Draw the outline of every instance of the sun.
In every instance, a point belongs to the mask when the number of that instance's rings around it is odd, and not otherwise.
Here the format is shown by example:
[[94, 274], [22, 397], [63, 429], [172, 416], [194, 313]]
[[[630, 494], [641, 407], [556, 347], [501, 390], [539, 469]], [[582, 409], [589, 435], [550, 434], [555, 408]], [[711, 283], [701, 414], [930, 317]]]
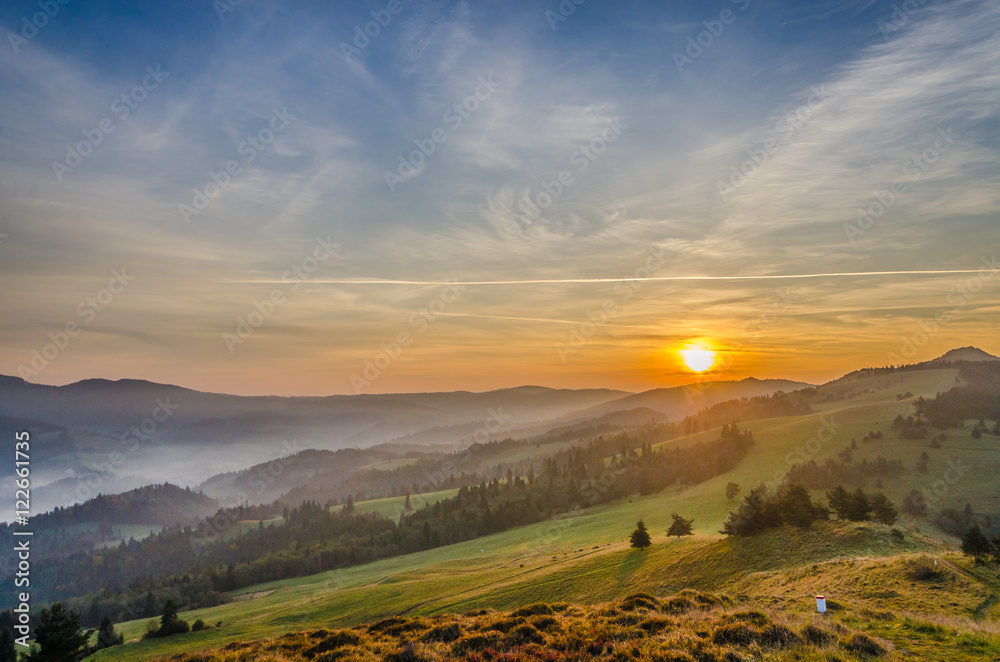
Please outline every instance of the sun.
[[716, 361], [716, 352], [703, 346], [686, 348], [678, 351], [678, 353], [681, 357], [685, 366], [690, 370], [694, 372], [703, 372], [708, 370], [713, 367]]

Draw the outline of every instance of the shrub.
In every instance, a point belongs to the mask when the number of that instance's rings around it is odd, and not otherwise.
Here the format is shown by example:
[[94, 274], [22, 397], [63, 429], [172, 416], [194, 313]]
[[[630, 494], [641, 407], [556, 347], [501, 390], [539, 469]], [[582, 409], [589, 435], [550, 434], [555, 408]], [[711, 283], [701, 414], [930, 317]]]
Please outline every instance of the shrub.
[[519, 646], [530, 644], [543, 644], [545, 640], [543, 636], [538, 630], [528, 623], [524, 623], [508, 632], [505, 638], [506, 645]]
[[380, 632], [391, 636], [426, 628], [425, 623], [419, 619], [410, 619], [398, 616], [394, 616], [377, 622], [368, 627], [368, 632], [372, 633], [376, 633]]
[[651, 635], [654, 635], [664, 630], [671, 628], [674, 624], [671, 620], [663, 618], [649, 618], [639, 623], [639, 627]]
[[847, 641], [841, 644], [843, 648], [857, 655], [864, 657], [879, 657], [887, 655], [887, 650], [873, 639], [863, 634], [859, 633], [854, 635]]
[[729, 596], [709, 593], [704, 593], [691, 589], [682, 589], [677, 596], [689, 599], [704, 607], [731, 606], [735, 603]]
[[163, 637], [186, 633], [190, 631], [190, 626], [185, 620], [178, 619], [161, 626], [156, 632], [154, 636], [157, 637]]
[[496, 630], [505, 633], [523, 624], [526, 620], [522, 617], [515, 618], [509, 618], [494, 622], [486, 627], [487, 630]]
[[194, 632], [205, 630], [207, 627], [202, 619], [198, 619], [191, 625], [191, 631]]
[[674, 614], [680, 614], [685, 613], [691, 610], [695, 607], [695, 603], [686, 597], [680, 596], [675, 596], [664, 600], [661, 604], [661, 611], [665, 613]]
[[453, 643], [451, 649], [452, 654], [457, 655], [463, 655], [474, 652], [480, 652], [488, 648], [494, 648], [500, 645], [501, 639], [501, 633], [494, 631], [487, 631], [486, 633], [465, 636]]
[[550, 615], [556, 612], [553, 606], [545, 603], [535, 603], [518, 609], [510, 614], [515, 617], [524, 617], [538, 615]]
[[922, 563], [913, 569], [910, 574], [913, 579], [919, 581], [936, 581], [942, 577], [942, 573], [933, 567]]
[[767, 616], [762, 613], [754, 611], [748, 611], [730, 614], [723, 618], [723, 623], [714, 633], [713, 642], [720, 645], [725, 644], [733, 644], [743, 646], [754, 644], [773, 647], [782, 647], [790, 645], [799, 641], [799, 637], [787, 627], [773, 623]]
[[807, 625], [802, 630], [801, 635], [805, 640], [811, 644], [818, 646], [823, 646], [832, 642], [836, 639], [835, 635], [813, 625]]
[[655, 610], [659, 609], [660, 605], [659, 601], [654, 597], [645, 593], [639, 593], [626, 597], [621, 604], [620, 609], [624, 611], [630, 611], [638, 609], [644, 609]]
[[350, 645], [358, 645], [361, 641], [361, 637], [356, 633], [350, 630], [343, 630], [332, 633], [320, 642], [305, 651], [304, 655], [309, 658]]
[[552, 616], [542, 615], [529, 619], [529, 622], [537, 629], [544, 632], [559, 626], [559, 620]]
[[434, 627], [425, 634], [422, 639], [426, 642], [433, 642], [450, 643], [459, 639], [462, 634], [462, 627], [457, 623], [451, 623], [447, 624], [441, 624]]

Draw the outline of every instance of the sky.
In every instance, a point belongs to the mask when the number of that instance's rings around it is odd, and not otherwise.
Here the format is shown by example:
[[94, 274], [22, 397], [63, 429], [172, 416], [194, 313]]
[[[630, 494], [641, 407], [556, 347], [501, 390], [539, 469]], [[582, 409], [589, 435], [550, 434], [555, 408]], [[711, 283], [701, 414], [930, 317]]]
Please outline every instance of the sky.
[[[856, 368], [931, 359], [954, 347], [975, 345], [998, 354], [1000, 160], [1000, 3], [976, 1], [838, 1], [604, 2], [597, 0], [494, 2], [76, 2], [12, 0], [0, 10], [0, 373], [50, 385], [92, 378], [138, 378], [227, 393], [301, 395], [492, 389], [522, 385], [640, 390], [706, 379], [785, 378], [820, 383]], [[677, 351], [693, 345], [719, 351], [715, 369], [697, 376], [684, 368]]]

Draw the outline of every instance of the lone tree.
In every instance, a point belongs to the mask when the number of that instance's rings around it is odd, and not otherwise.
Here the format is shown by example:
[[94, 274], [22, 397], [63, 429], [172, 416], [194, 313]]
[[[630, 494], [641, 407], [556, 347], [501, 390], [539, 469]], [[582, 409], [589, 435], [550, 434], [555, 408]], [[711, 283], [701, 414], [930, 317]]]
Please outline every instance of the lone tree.
[[95, 646], [95, 650], [99, 650], [124, 643], [123, 635], [116, 632], [113, 624], [109, 617], [105, 616], [102, 620], [97, 632], [97, 642]]
[[639, 520], [635, 529], [630, 537], [631, 547], [636, 549], [643, 550], [651, 545], [651, 539], [647, 528], [643, 521]]
[[731, 501], [735, 499], [739, 494], [741, 490], [740, 486], [734, 482], [729, 482], [726, 487], [726, 495], [727, 501]]
[[982, 532], [978, 524], [973, 524], [963, 537], [961, 547], [962, 552], [977, 559], [986, 558], [992, 551], [992, 546], [990, 542]]
[[674, 536], [679, 537], [687, 535], [693, 535], [693, 519], [685, 519], [676, 513], [672, 514], [673, 521], [668, 531], [668, 536]]
[[81, 632], [78, 613], [71, 611], [67, 612], [61, 603], [56, 603], [49, 609], [42, 608], [35, 631], [35, 639], [40, 649], [32, 651], [28, 658], [31, 662], [75, 662], [85, 654], [90, 633]]
[[160, 622], [161, 629], [165, 629], [168, 628], [179, 619], [176, 605], [172, 600], [168, 600], [164, 606]]

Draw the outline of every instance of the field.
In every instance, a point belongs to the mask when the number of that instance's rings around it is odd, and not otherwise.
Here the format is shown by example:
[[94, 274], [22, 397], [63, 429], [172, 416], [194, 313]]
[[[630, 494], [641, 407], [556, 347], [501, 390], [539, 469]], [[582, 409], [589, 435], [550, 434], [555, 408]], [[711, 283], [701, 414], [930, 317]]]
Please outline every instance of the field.
[[[717, 529], [735, 504], [725, 501], [725, 485], [732, 480], [746, 489], [784, 474], [791, 463], [833, 456], [872, 430], [885, 431], [885, 440], [859, 445], [858, 456], [902, 457], [908, 469], [925, 448], [932, 458], [927, 475], [910, 472], [886, 491], [896, 501], [914, 485], [929, 491], [950, 460], [970, 466], [968, 477], [943, 491], [942, 506], [973, 502], [984, 512], [1000, 512], [994, 488], [998, 461], [995, 439], [972, 440], [952, 431], [945, 447], [929, 450], [927, 441], [902, 442], [891, 431], [891, 419], [910, 410], [909, 401], [896, 398], [906, 392], [930, 397], [954, 384], [955, 371], [933, 371], [869, 378], [837, 386], [844, 391], [806, 416], [750, 422], [757, 444], [735, 470], [701, 484], [569, 513], [553, 520], [454, 545], [318, 575], [246, 588], [230, 604], [181, 614], [186, 620], [204, 619], [210, 630], [151, 641], [136, 641], [147, 626], [142, 620], [121, 626], [129, 644], [96, 654], [98, 660], [140, 660], [311, 629], [353, 627], [395, 615], [430, 616], [479, 609], [514, 609], [538, 601], [589, 604], [614, 601], [640, 591], [662, 599], [686, 588], [726, 593], [741, 607], [765, 609], [770, 613], [805, 619], [815, 609], [814, 594], [824, 593], [843, 608], [833, 615], [844, 627], [868, 632], [900, 647], [921, 651], [920, 659], [990, 659], [965, 655], [998, 650], [995, 620], [999, 615], [996, 596], [1000, 583], [995, 572], [973, 567], [954, 551], [954, 544], [924, 521], [899, 522], [897, 533], [884, 526], [829, 522], [808, 531], [779, 530], [739, 540], [721, 537]], [[679, 540], [664, 537], [673, 511], [695, 520], [696, 535]], [[628, 548], [627, 537], [640, 517], [649, 525], [654, 545], [643, 553]], [[403, 498], [357, 503], [358, 508], [398, 514]], [[920, 565], [939, 571], [933, 581], [913, 579]], [[686, 443], [718, 436], [715, 430], [664, 443]]]

